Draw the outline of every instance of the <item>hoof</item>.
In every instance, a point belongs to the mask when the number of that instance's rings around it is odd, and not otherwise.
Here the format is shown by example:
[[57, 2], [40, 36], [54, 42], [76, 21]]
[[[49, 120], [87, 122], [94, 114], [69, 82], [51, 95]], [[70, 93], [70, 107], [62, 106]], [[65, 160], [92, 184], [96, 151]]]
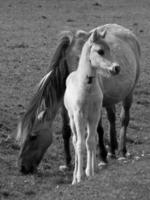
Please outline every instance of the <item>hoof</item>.
[[76, 185], [77, 183], [77, 179], [75, 179], [72, 181], [72, 185]]
[[123, 156], [121, 157], [120, 158], [119, 156], [118, 161], [123, 161], [127, 158]]
[[103, 161], [102, 161], [98, 163], [98, 167], [101, 168], [107, 165], [107, 163]]
[[139, 156], [135, 156], [134, 158], [136, 161], [140, 160], [140, 157]]
[[116, 159], [116, 157], [115, 153], [112, 153], [108, 152], [107, 157], [112, 159]]
[[63, 172], [70, 171], [73, 169], [73, 165], [71, 164], [67, 165], [63, 165], [59, 166], [59, 170]]
[[131, 158], [132, 156], [133, 155], [129, 152], [127, 152], [126, 155], [127, 158]]
[[71, 170], [71, 166], [64, 165], [60, 165], [62, 166], [59, 166], [59, 170], [62, 172], [70, 171]]

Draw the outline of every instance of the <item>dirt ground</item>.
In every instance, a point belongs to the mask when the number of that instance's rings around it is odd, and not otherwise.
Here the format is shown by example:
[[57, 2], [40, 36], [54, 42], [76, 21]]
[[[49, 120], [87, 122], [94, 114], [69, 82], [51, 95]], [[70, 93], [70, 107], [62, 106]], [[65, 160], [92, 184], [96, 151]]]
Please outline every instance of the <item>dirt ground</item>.
[[[96, 200], [100, 199], [107, 200], [150, 200], [150, 136], [149, 132], [150, 126], [150, 58], [150, 0], [144, 0], [73, 0], [0, 0], [0, 200], [6, 199], [15, 200], [48, 200]], [[35, 90], [35, 86], [46, 72], [56, 45], [59, 32], [63, 30], [78, 29], [90, 30], [95, 27], [107, 23], [116, 23], [124, 26], [132, 30], [137, 36], [141, 45], [142, 54], [141, 65], [141, 74], [140, 79], [135, 91], [134, 102], [131, 111], [131, 119], [128, 131], [128, 137], [135, 141], [132, 143], [128, 143], [128, 148], [132, 156], [123, 162], [115, 160], [110, 160], [108, 166], [103, 169], [99, 169], [93, 179], [84, 181], [80, 184], [76, 186], [71, 186], [72, 172], [64, 173], [59, 172], [59, 165], [64, 164], [63, 143], [61, 133], [61, 117], [58, 115], [55, 122], [54, 142], [47, 152], [39, 167], [37, 174], [24, 176], [19, 173], [17, 166], [17, 158], [19, 150], [15, 144], [13, 137], [16, 132], [16, 128], [19, 117], [24, 113], [31, 98]], [[104, 127], [107, 133], [108, 125], [104, 113]], [[117, 119], [117, 128], [119, 128], [119, 119]], [[117, 108], [118, 114], [120, 109]]]

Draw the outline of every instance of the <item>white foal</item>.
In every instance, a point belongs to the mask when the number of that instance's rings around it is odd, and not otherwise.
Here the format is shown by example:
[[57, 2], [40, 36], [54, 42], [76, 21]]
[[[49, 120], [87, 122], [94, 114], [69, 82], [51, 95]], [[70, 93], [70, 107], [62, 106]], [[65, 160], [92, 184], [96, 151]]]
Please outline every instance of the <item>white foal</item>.
[[109, 77], [112, 75], [118, 74], [120, 68], [118, 64], [112, 61], [109, 47], [104, 39], [107, 31], [104, 31], [100, 34], [95, 30], [84, 45], [82, 51], [80, 58], [79, 63], [77, 70], [71, 73], [68, 77], [66, 83], [66, 89], [64, 97], [64, 103], [69, 115], [70, 120], [70, 124], [73, 135], [72, 139], [75, 151], [75, 164], [72, 184], [75, 184], [81, 181], [83, 174], [83, 151], [86, 145], [87, 155], [87, 161], [85, 173], [87, 177], [94, 176], [94, 171], [96, 152], [96, 146], [97, 126], [100, 118], [102, 107], [103, 96], [98, 79], [98, 74], [99, 72], [102, 76]]

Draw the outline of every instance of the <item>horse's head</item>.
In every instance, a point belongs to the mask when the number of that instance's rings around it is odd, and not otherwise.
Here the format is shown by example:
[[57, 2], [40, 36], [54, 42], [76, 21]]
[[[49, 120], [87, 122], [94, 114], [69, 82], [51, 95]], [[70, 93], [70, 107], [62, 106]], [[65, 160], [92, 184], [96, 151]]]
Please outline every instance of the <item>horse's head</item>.
[[69, 47], [72, 40], [72, 34], [69, 32], [65, 32], [61, 37], [55, 51], [51, 61], [49, 71], [42, 79], [38, 85], [37, 90], [32, 98], [28, 108], [23, 117], [18, 127], [17, 140], [20, 140], [21, 148], [19, 156], [19, 168], [23, 173], [27, 173], [34, 172], [41, 160], [45, 152], [52, 141], [52, 124], [59, 109], [63, 101], [63, 97], [65, 90], [66, 86], [65, 81], [69, 73], [68, 66], [66, 60], [66, 52]]
[[98, 73], [99, 73], [103, 76], [108, 77], [112, 75], [115, 75], [119, 74], [120, 71], [120, 67], [118, 63], [113, 60], [113, 57], [112, 57], [110, 48], [108, 44], [105, 40], [106, 34], [107, 34], [106, 30], [102, 31], [103, 32], [98, 32], [98, 31], [96, 28], [91, 34], [87, 42], [91, 47], [90, 56], [89, 54], [91, 65], [97, 69]]
[[22, 143], [20, 152], [19, 156], [19, 160], [18, 163], [20, 171], [25, 174], [35, 172], [37, 167], [41, 160], [44, 154], [48, 147], [52, 142], [52, 133], [48, 125], [49, 124], [44, 123], [39, 120], [39, 121], [36, 122], [31, 132], [24, 133], [24, 137], [22, 139]]
[[69, 70], [70, 72], [76, 70], [78, 64], [82, 49], [85, 43], [86, 42], [91, 45], [91, 49], [90, 58], [92, 66], [97, 68], [98, 70], [99, 68], [99, 73], [104, 76], [108, 77], [112, 75], [116, 75], [119, 74], [120, 70], [120, 66], [119, 65], [113, 58], [111, 54], [111, 50], [106, 40], [105, 40], [107, 33], [107, 31], [106, 30], [102, 31], [98, 29], [95, 29], [90, 32], [79, 30], [74, 34], [71, 45], [69, 47], [66, 54], [67, 61], [69, 68]]

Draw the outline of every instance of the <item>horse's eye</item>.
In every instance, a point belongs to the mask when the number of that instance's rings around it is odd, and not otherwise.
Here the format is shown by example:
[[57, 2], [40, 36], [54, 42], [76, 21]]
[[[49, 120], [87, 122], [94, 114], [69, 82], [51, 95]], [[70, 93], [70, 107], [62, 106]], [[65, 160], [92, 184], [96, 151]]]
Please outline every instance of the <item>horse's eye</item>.
[[97, 51], [100, 56], [104, 56], [105, 53], [103, 49], [100, 49]]
[[30, 140], [33, 141], [37, 138], [37, 135], [30, 135]]

